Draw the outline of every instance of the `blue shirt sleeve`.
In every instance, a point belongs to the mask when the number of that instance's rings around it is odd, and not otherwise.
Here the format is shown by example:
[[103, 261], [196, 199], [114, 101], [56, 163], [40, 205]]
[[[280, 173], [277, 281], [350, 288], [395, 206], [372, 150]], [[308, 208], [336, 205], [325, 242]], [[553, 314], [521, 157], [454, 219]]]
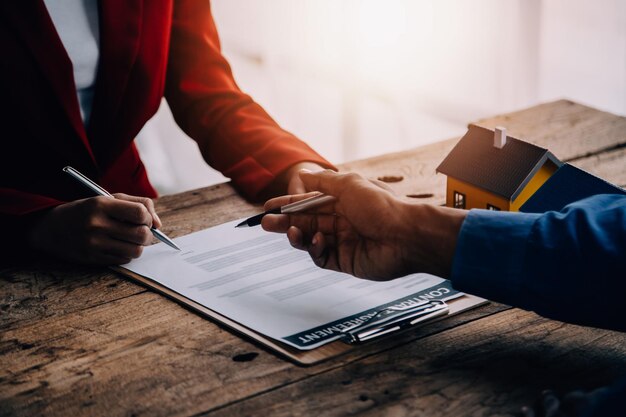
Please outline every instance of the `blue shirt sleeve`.
[[451, 275], [452, 286], [462, 291], [536, 312], [547, 317], [573, 323], [626, 331], [626, 195], [598, 195], [569, 205], [561, 211], [538, 214], [499, 212], [484, 210], [471, 210], [463, 224], [458, 240]]

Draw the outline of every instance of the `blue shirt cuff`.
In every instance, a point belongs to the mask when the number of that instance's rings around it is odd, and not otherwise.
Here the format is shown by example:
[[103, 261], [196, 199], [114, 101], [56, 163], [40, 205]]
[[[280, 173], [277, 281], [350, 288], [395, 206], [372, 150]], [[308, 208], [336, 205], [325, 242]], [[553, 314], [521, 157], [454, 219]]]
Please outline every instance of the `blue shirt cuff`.
[[454, 287], [461, 291], [512, 305], [519, 305], [521, 280], [526, 252], [526, 247], [533, 225], [542, 214], [479, 210], [474, 209], [469, 212], [462, 226], [457, 242], [450, 280]]

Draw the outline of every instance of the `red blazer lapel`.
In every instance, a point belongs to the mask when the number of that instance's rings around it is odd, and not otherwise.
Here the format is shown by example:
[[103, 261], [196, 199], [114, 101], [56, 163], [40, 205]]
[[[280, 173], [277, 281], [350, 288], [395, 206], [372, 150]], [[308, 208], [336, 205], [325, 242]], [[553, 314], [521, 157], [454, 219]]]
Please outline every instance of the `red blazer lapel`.
[[99, 16], [100, 28], [100, 59], [91, 119], [88, 132], [94, 146], [104, 152], [110, 148], [110, 138], [102, 137], [105, 132], [110, 132], [113, 125], [120, 122], [119, 113], [127, 87], [132, 68], [137, 58], [141, 38], [143, 7], [143, 0], [108, 0], [100, 2]]
[[0, 2], [4, 9], [5, 15], [13, 24], [15, 30], [30, 50], [42, 73], [49, 82], [53, 91], [68, 117], [70, 122], [95, 164], [95, 159], [91, 149], [80, 113], [73, 73], [72, 63], [57, 33], [53, 23], [42, 0], [30, 1]]

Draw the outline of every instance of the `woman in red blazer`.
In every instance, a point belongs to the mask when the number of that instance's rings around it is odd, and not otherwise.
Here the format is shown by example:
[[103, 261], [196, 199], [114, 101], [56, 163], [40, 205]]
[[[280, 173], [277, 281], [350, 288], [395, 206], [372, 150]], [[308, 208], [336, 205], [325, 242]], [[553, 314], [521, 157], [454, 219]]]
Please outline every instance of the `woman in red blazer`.
[[[208, 0], [110, 0], [98, 2], [99, 58], [91, 116], [86, 126], [81, 117], [71, 61], [42, 0], [0, 2], [0, 47], [3, 57], [0, 67], [0, 108], [2, 147], [0, 154], [0, 224], [3, 230], [3, 246], [22, 251], [40, 250], [70, 260], [104, 264], [121, 263], [140, 255], [142, 247], [151, 239], [147, 225], [161, 226], [148, 197], [156, 196], [133, 142], [136, 135], [158, 108], [162, 97], [166, 98], [179, 126], [196, 141], [206, 161], [231, 179], [245, 197], [256, 200], [271, 190], [298, 192], [297, 170], [302, 167], [333, 167], [304, 143], [279, 127], [259, 105], [237, 88], [228, 64], [221, 54], [218, 36]], [[121, 193], [116, 200], [93, 197], [60, 170], [70, 164], [113, 193]]]

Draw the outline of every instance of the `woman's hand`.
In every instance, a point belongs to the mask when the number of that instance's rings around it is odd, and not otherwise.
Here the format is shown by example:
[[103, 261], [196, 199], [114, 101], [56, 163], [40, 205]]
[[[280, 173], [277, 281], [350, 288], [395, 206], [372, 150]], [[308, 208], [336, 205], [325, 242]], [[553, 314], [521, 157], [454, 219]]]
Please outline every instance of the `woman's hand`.
[[297, 194], [306, 193], [305, 188], [299, 173], [303, 170], [314, 172], [319, 172], [325, 169], [316, 163], [308, 162], [301, 162], [293, 165], [279, 175], [258, 197], [263, 200], [279, 195], [290, 194]]
[[114, 198], [106, 197], [94, 197], [63, 204], [51, 209], [41, 216], [29, 231], [28, 240], [31, 247], [59, 258], [79, 263], [105, 265], [123, 264], [141, 255], [144, 246], [149, 245], [153, 239], [150, 226], [161, 227], [161, 222], [155, 211], [153, 201], [147, 198], [115, 193]]
[[306, 193], [306, 188], [302, 179], [299, 173], [303, 171], [312, 172], [319, 172], [324, 171], [324, 168], [314, 163], [308, 162], [302, 162], [304, 163], [299, 163], [289, 168], [285, 174], [287, 179], [287, 194], [301, 194]]

